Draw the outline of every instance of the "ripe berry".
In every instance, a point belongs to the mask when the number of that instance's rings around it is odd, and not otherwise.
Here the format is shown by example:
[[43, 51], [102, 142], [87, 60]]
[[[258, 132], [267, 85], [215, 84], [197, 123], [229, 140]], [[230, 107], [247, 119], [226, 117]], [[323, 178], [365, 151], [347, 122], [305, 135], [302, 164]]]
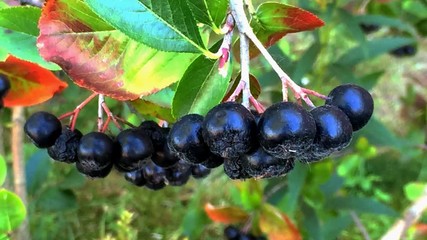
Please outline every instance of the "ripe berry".
[[125, 169], [127, 171], [132, 171], [137, 169], [141, 167], [143, 161], [147, 160], [154, 152], [154, 148], [151, 139], [146, 135], [139, 129], [127, 129], [120, 132], [116, 137], [116, 141], [120, 147], [120, 151], [121, 155], [115, 162], [121, 169]]
[[203, 116], [196, 114], [190, 114], [185, 116], [184, 116], [175, 123], [171, 129], [168, 136], [168, 144], [172, 151], [176, 153], [179, 158], [192, 163], [199, 163], [205, 160], [209, 153], [209, 150], [203, 140], [202, 135], [202, 128]]
[[282, 176], [292, 170], [294, 166], [294, 159], [290, 158], [291, 159], [280, 159], [273, 156], [269, 154], [261, 147], [260, 147], [255, 150], [240, 157], [242, 165], [246, 172], [251, 176], [255, 178], [266, 178]]
[[191, 173], [193, 177], [197, 179], [204, 178], [209, 175], [211, 171], [210, 169], [206, 167], [201, 164], [199, 164], [191, 166]]
[[251, 177], [245, 170], [243, 166], [240, 158], [227, 158], [229, 159], [224, 159], [224, 171], [227, 176], [232, 179], [246, 179]]
[[184, 161], [182, 160], [172, 167], [165, 169], [165, 177], [167, 180], [169, 185], [174, 186], [181, 186], [188, 182], [189, 179], [191, 175], [191, 165]]
[[216, 168], [220, 166], [224, 163], [224, 158], [221, 157], [211, 153], [207, 158], [206, 160], [201, 163], [199, 163], [207, 168], [211, 169]]
[[298, 155], [299, 160], [303, 162], [310, 162], [317, 161], [327, 156], [336, 151], [338, 151], [346, 147], [350, 143], [352, 136], [352, 127], [347, 115], [338, 108], [332, 105], [325, 105], [316, 108], [311, 111], [316, 123], [317, 130], [315, 139], [309, 150]]
[[352, 125], [353, 131], [357, 131], [367, 124], [372, 115], [374, 107], [374, 103], [372, 97], [368, 91], [363, 88], [353, 84], [345, 84], [335, 88], [330, 92], [326, 101], [326, 104], [335, 106], [342, 110], [348, 117]]
[[72, 163], [77, 161], [77, 151], [80, 141], [82, 134], [79, 130], [75, 129], [72, 132], [69, 126], [64, 126], [60, 135], [56, 140], [54, 145], [48, 148], [47, 151], [50, 157], [55, 160], [61, 162]]
[[112, 164], [115, 159], [119, 156], [119, 154], [117, 146], [110, 137], [103, 133], [99, 132], [92, 132], [83, 136], [80, 141], [77, 152], [78, 156], [78, 164], [88, 171], [97, 171], [103, 169]]
[[166, 137], [169, 130], [168, 128], [161, 128], [156, 122], [152, 121], [143, 121], [138, 128], [147, 135], [149, 136], [156, 151], [158, 151], [162, 150], [163, 146], [166, 141]]
[[224, 235], [227, 240], [239, 240], [241, 234], [239, 229], [236, 227], [232, 225], [228, 225], [224, 230]]
[[146, 179], [144, 178], [142, 169], [138, 169], [130, 172], [127, 172], [124, 174], [124, 178], [129, 182], [137, 186], [144, 186], [146, 182]]
[[380, 26], [376, 24], [362, 23], [359, 24], [359, 25], [363, 32], [367, 34], [370, 33], [377, 31], [380, 29]]
[[233, 158], [250, 151], [256, 144], [257, 129], [255, 119], [252, 113], [241, 104], [234, 102], [226, 102], [218, 105], [211, 109], [207, 114], [203, 123], [203, 137], [211, 152], [225, 158]]
[[4, 98], [10, 89], [11, 85], [10, 87], [10, 82], [6, 76], [1, 74], [0, 75], [0, 97], [1, 99]]
[[416, 46], [412, 45], [406, 45], [395, 49], [390, 52], [390, 54], [396, 57], [406, 57], [413, 56], [417, 53], [417, 49]]
[[281, 102], [272, 105], [263, 113], [258, 124], [259, 132], [259, 140], [264, 149], [270, 154], [278, 158], [287, 159], [295, 155], [296, 153], [305, 151], [313, 141], [316, 133], [316, 125], [311, 114], [298, 104], [291, 102]]
[[106, 177], [110, 173], [113, 166], [112, 162], [110, 164], [103, 167], [101, 167], [94, 162], [88, 161], [83, 161], [81, 162], [77, 161], [76, 163], [76, 167], [79, 172], [89, 177], [96, 178], [102, 178]]
[[163, 149], [162, 151], [158, 151], [153, 154], [151, 160], [157, 165], [161, 167], [166, 168], [174, 166], [179, 160], [178, 156], [169, 148], [168, 144], [164, 144]]
[[142, 169], [143, 175], [146, 180], [145, 186], [150, 189], [153, 190], [158, 190], [163, 188], [166, 186], [165, 181], [165, 170], [162, 168], [156, 165], [151, 161], [149, 161], [144, 165]]
[[46, 148], [51, 146], [55, 144], [56, 139], [60, 136], [61, 132], [61, 124], [57, 117], [47, 112], [40, 111], [42, 112], [37, 112], [30, 116], [26, 122], [24, 126], [24, 130], [28, 137], [29, 137], [36, 147], [41, 148]]

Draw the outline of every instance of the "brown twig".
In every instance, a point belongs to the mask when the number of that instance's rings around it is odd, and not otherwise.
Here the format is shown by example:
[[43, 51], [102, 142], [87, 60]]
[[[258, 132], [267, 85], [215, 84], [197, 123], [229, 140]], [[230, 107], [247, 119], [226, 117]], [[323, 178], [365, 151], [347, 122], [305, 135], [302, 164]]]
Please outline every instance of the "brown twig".
[[[12, 110], [12, 121], [13, 123], [11, 141], [11, 146], [13, 166], [14, 182], [14, 187], [16, 194], [20, 197], [26, 208], [28, 207], [26, 187], [25, 169], [24, 152], [24, 135], [23, 128], [25, 120], [24, 115], [24, 107], [13, 107]], [[16, 239], [21, 240], [29, 240], [30, 238], [28, 214], [24, 221], [18, 230], [16, 234]]]
[[403, 215], [403, 218], [397, 220], [393, 226], [389, 229], [387, 233], [382, 236], [381, 240], [398, 240], [404, 238], [406, 234], [408, 229], [415, 223], [416, 223], [423, 213], [427, 208], [427, 186], [424, 190], [423, 195], [414, 201], [411, 206], [407, 209]]
[[365, 227], [358, 216], [355, 211], [350, 211], [350, 214], [357, 227], [360, 231], [362, 234], [364, 239], [367, 240], [371, 240], [371, 238]]

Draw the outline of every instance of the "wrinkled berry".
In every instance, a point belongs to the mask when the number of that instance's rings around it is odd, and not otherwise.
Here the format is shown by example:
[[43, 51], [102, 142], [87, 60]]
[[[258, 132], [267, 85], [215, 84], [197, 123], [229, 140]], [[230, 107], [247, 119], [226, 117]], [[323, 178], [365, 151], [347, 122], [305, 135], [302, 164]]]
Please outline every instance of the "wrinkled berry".
[[241, 162], [243, 167], [247, 173], [251, 176], [255, 178], [266, 178], [282, 176], [292, 170], [294, 166], [294, 159], [290, 158], [291, 159], [280, 159], [273, 156], [269, 154], [261, 147], [260, 147], [255, 150], [240, 157]]
[[368, 91], [361, 87], [353, 84], [345, 84], [335, 88], [330, 92], [326, 101], [326, 104], [333, 105], [337, 107], [347, 115], [352, 125], [353, 131], [357, 131], [367, 124], [372, 115], [374, 108], [374, 103], [372, 97]]
[[263, 113], [258, 124], [259, 132], [259, 141], [263, 148], [270, 154], [278, 158], [287, 159], [294, 156], [299, 152], [304, 152], [312, 143], [316, 134], [316, 124], [311, 114], [298, 104], [291, 102], [281, 102], [272, 105]]
[[224, 159], [224, 171], [227, 176], [232, 179], [246, 179], [251, 177], [245, 170], [243, 166], [240, 158], [238, 157], [239, 158], [234, 158]]
[[203, 116], [196, 114], [190, 114], [184, 116], [177, 121], [173, 126], [170, 131], [168, 137], [168, 144], [172, 151], [176, 153], [179, 158], [188, 162], [197, 164], [205, 160], [209, 154], [209, 150], [204, 141], [202, 135], [202, 128]]
[[140, 168], [143, 162], [150, 158], [154, 152], [154, 148], [151, 139], [140, 130], [138, 129], [127, 129], [122, 131], [117, 135], [116, 140], [120, 149], [121, 154], [119, 158], [115, 159], [115, 164], [126, 171], [132, 171]]
[[211, 171], [210, 169], [206, 167], [201, 164], [196, 164], [198, 165], [193, 165], [191, 168], [191, 173], [193, 177], [197, 179], [204, 178], [209, 175]]
[[169, 185], [174, 186], [181, 186], [185, 184], [189, 179], [191, 175], [191, 165], [185, 161], [181, 160], [175, 165], [165, 170], [165, 177], [167, 180]]
[[61, 124], [57, 117], [47, 112], [40, 111], [42, 112], [37, 112], [30, 116], [26, 122], [24, 126], [24, 130], [28, 137], [29, 137], [36, 147], [41, 148], [47, 148], [55, 144], [56, 139], [61, 135], [62, 129]]
[[156, 151], [161, 151], [166, 141], [166, 137], [169, 130], [167, 127], [165, 132], [165, 129], [159, 126], [156, 122], [152, 121], [143, 121], [138, 128], [144, 132], [144, 134], [148, 135], [151, 140], [154, 147]]
[[85, 161], [81, 162], [77, 161], [76, 164], [76, 169], [81, 173], [89, 177], [96, 178], [105, 178], [110, 173], [113, 166], [113, 164], [112, 163], [108, 165], [101, 167], [97, 164], [95, 162], [89, 161]]
[[203, 137], [211, 152], [225, 158], [233, 158], [250, 151], [256, 144], [257, 129], [255, 119], [252, 113], [241, 104], [234, 102], [226, 102], [218, 105], [211, 109], [207, 114], [203, 123]]
[[70, 126], [64, 126], [61, 133], [57, 139], [56, 138], [55, 144], [48, 148], [47, 151], [51, 158], [57, 161], [68, 163], [73, 163], [77, 161], [77, 151], [80, 141], [82, 134], [79, 130], [75, 129], [71, 132]]

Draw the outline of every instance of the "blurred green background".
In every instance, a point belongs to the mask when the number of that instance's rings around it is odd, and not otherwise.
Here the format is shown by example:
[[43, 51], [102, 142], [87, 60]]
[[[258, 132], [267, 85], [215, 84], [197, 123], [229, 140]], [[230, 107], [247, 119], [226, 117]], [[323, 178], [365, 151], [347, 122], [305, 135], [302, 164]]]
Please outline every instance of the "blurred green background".
[[[325, 26], [315, 31], [288, 35], [269, 50], [285, 71], [299, 84], [325, 94], [339, 84], [350, 82], [361, 85], [371, 92], [375, 101], [375, 110], [373, 118], [367, 126], [353, 137], [352, 145], [341, 152], [321, 162], [309, 165], [298, 164], [292, 172], [285, 177], [258, 181], [263, 188], [265, 200], [276, 206], [291, 218], [305, 239], [364, 239], [352, 218], [352, 214], [357, 214], [373, 240], [379, 239], [403, 213], [406, 207], [422, 193], [427, 183], [427, 44], [427, 1], [420, 0], [364, 1], [340, 0], [294, 0], [281, 2], [298, 6], [313, 12], [325, 21]], [[29, 197], [28, 210], [32, 239], [43, 239], [222, 239], [225, 225], [211, 222], [204, 213], [203, 206], [208, 202], [218, 205], [238, 205], [250, 211], [252, 207], [243, 201], [239, 188], [223, 172], [222, 168], [215, 169], [206, 179], [189, 181], [184, 187], [167, 187], [159, 192], [133, 186], [124, 180], [118, 172], [113, 171], [106, 179], [98, 180], [87, 179], [78, 173], [73, 166], [57, 163], [50, 160], [45, 150], [37, 150], [28, 140], [25, 145], [27, 186]], [[259, 79], [262, 90], [260, 100], [267, 106], [281, 99], [280, 81], [261, 56], [251, 61], [251, 73]], [[59, 116], [66, 111], [70, 111], [91, 93], [70, 83], [70, 87], [47, 103], [27, 109], [27, 114], [41, 110], [47, 110]], [[96, 130], [96, 101], [91, 103], [81, 112], [76, 125], [83, 132]], [[141, 121], [130, 112], [126, 105], [110, 99], [107, 103], [113, 112], [135, 123]], [[409, 231], [411, 239], [427, 239], [420, 230], [427, 222], [427, 214]], [[402, 46], [412, 46], [415, 52], [409, 56], [394, 56], [389, 53]], [[360, 28], [361, 23], [380, 26], [377, 31], [366, 33]], [[9, 110], [4, 110], [1, 117], [6, 128], [11, 126]], [[3, 139], [10, 139], [6, 129]], [[9, 142], [5, 140], [5, 148], [10, 149]], [[316, 98], [315, 105], [324, 104]], [[11, 167], [10, 156], [5, 156]], [[261, 1], [253, 1], [255, 6]], [[366, 8], [360, 7], [367, 2]]]

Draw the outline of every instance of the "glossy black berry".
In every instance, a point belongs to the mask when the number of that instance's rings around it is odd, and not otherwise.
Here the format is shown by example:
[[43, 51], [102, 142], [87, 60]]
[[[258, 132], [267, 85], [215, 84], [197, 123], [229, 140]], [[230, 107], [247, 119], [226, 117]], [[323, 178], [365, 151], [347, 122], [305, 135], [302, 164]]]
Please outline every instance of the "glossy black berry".
[[307, 151], [300, 153], [299, 158], [302, 162], [311, 162], [320, 160], [328, 156], [334, 152], [339, 151], [346, 147], [350, 143], [352, 136], [352, 125], [347, 115], [338, 108], [332, 105], [326, 105], [315, 108], [311, 112], [316, 123], [317, 130], [315, 139], [312, 145]]
[[198, 179], [207, 177], [210, 173], [212, 171], [208, 168], [200, 164], [196, 164], [198, 165], [193, 165], [191, 168], [191, 173], [194, 178]]
[[146, 182], [146, 180], [144, 177], [142, 169], [138, 169], [130, 172], [126, 172], [124, 175], [124, 178], [129, 182], [137, 186], [144, 186]]
[[224, 159], [224, 171], [227, 176], [232, 179], [246, 179], [251, 177], [245, 170], [242, 164], [241, 159], [239, 156], [238, 158], [234, 158]]
[[57, 117], [47, 112], [40, 111], [42, 112], [37, 112], [30, 116], [26, 122], [24, 126], [24, 130], [28, 137], [29, 137], [36, 147], [41, 148], [47, 148], [55, 144], [56, 139], [61, 135], [62, 129], [61, 124]]
[[273, 156], [269, 154], [261, 147], [260, 147], [255, 150], [249, 153], [242, 155], [240, 158], [242, 165], [245, 170], [251, 177], [258, 178], [266, 178], [282, 176], [292, 170], [294, 166], [294, 159], [290, 158], [291, 159], [280, 159]]
[[224, 163], [224, 158], [221, 157], [211, 153], [206, 159], [206, 160], [201, 163], [200, 164], [210, 169], [216, 168], [220, 166]]
[[115, 159], [115, 164], [119, 166], [121, 169], [125, 169], [127, 171], [132, 171], [138, 169], [142, 166], [143, 161], [148, 160], [154, 152], [154, 148], [150, 137], [145, 134], [139, 129], [127, 129], [122, 131], [117, 135], [116, 140], [120, 149], [121, 154], [119, 158]]
[[100, 132], [92, 132], [83, 136], [80, 141], [77, 152], [78, 156], [78, 164], [86, 168], [96, 171], [104, 168], [110, 165], [112, 165], [114, 160], [120, 156], [118, 150], [117, 146], [111, 138], [105, 134]]
[[165, 169], [165, 178], [166, 178], [169, 185], [174, 186], [181, 186], [188, 182], [189, 179], [191, 175], [191, 165], [185, 161], [181, 160], [176, 164], [172, 167]]
[[250, 151], [256, 144], [257, 127], [253, 114], [241, 104], [234, 102], [226, 102], [218, 105], [208, 112], [203, 123], [203, 137], [211, 152], [225, 158], [233, 158]]
[[367, 124], [371, 117], [374, 109], [374, 103], [372, 97], [368, 91], [361, 87], [353, 84], [344, 84], [346, 85], [341, 85], [335, 88], [330, 92], [326, 101], [326, 104], [335, 106], [342, 110], [348, 117], [352, 125], [353, 131], [357, 131]]
[[380, 26], [376, 24], [362, 23], [359, 24], [359, 25], [363, 32], [367, 34], [370, 33], [377, 31], [380, 29]]
[[81, 162], [77, 161], [76, 164], [76, 169], [81, 173], [89, 177], [96, 178], [104, 178], [109, 175], [113, 166], [112, 162], [108, 165], [101, 167], [97, 164], [94, 162], [89, 161], [85, 161]]
[[316, 125], [314, 120], [310, 113], [298, 104], [291, 102], [281, 102], [272, 105], [263, 113], [258, 124], [259, 132], [259, 140], [264, 149], [270, 154], [278, 158], [287, 159], [294, 156], [299, 152], [305, 151], [312, 143], [316, 134]]
[[180, 159], [196, 164], [204, 161], [209, 154], [209, 150], [204, 141], [202, 135], [202, 128], [203, 116], [196, 114], [190, 114], [184, 116], [177, 121], [173, 126], [170, 131], [168, 137], [168, 144], [172, 151], [176, 153]]
[[390, 54], [396, 57], [406, 57], [413, 56], [417, 53], [417, 49], [416, 46], [412, 45], [406, 45], [395, 49], [390, 52]]
[[144, 132], [144, 134], [148, 135], [151, 140], [154, 147], [156, 151], [160, 151], [163, 147], [166, 141], [167, 134], [169, 131], [168, 127], [165, 129], [159, 126], [156, 122], [152, 121], [143, 121], [138, 128]]
[[71, 132], [70, 126], [64, 126], [60, 135], [56, 140], [54, 145], [53, 145], [47, 149], [49, 156], [53, 159], [57, 161], [68, 163], [72, 163], [76, 162], [78, 158], [77, 155], [77, 150], [81, 140], [82, 134], [79, 130], [75, 129]]
[[151, 161], [149, 161], [144, 165], [142, 169], [143, 175], [146, 180], [145, 186], [150, 189], [153, 190], [158, 190], [163, 188], [166, 186], [165, 179], [165, 169], [162, 168], [156, 165]]
[[158, 151], [153, 154], [151, 160], [157, 165], [161, 167], [166, 168], [174, 166], [179, 160], [179, 159], [176, 153], [171, 150], [167, 144], [164, 144], [163, 149], [162, 151]]
[[0, 74], [0, 98], [3, 99], [6, 95], [10, 89], [11, 86], [10, 83], [9, 79], [4, 75]]
[[241, 234], [240, 230], [236, 227], [232, 225], [228, 226], [224, 229], [224, 235], [227, 240], [239, 240]]

